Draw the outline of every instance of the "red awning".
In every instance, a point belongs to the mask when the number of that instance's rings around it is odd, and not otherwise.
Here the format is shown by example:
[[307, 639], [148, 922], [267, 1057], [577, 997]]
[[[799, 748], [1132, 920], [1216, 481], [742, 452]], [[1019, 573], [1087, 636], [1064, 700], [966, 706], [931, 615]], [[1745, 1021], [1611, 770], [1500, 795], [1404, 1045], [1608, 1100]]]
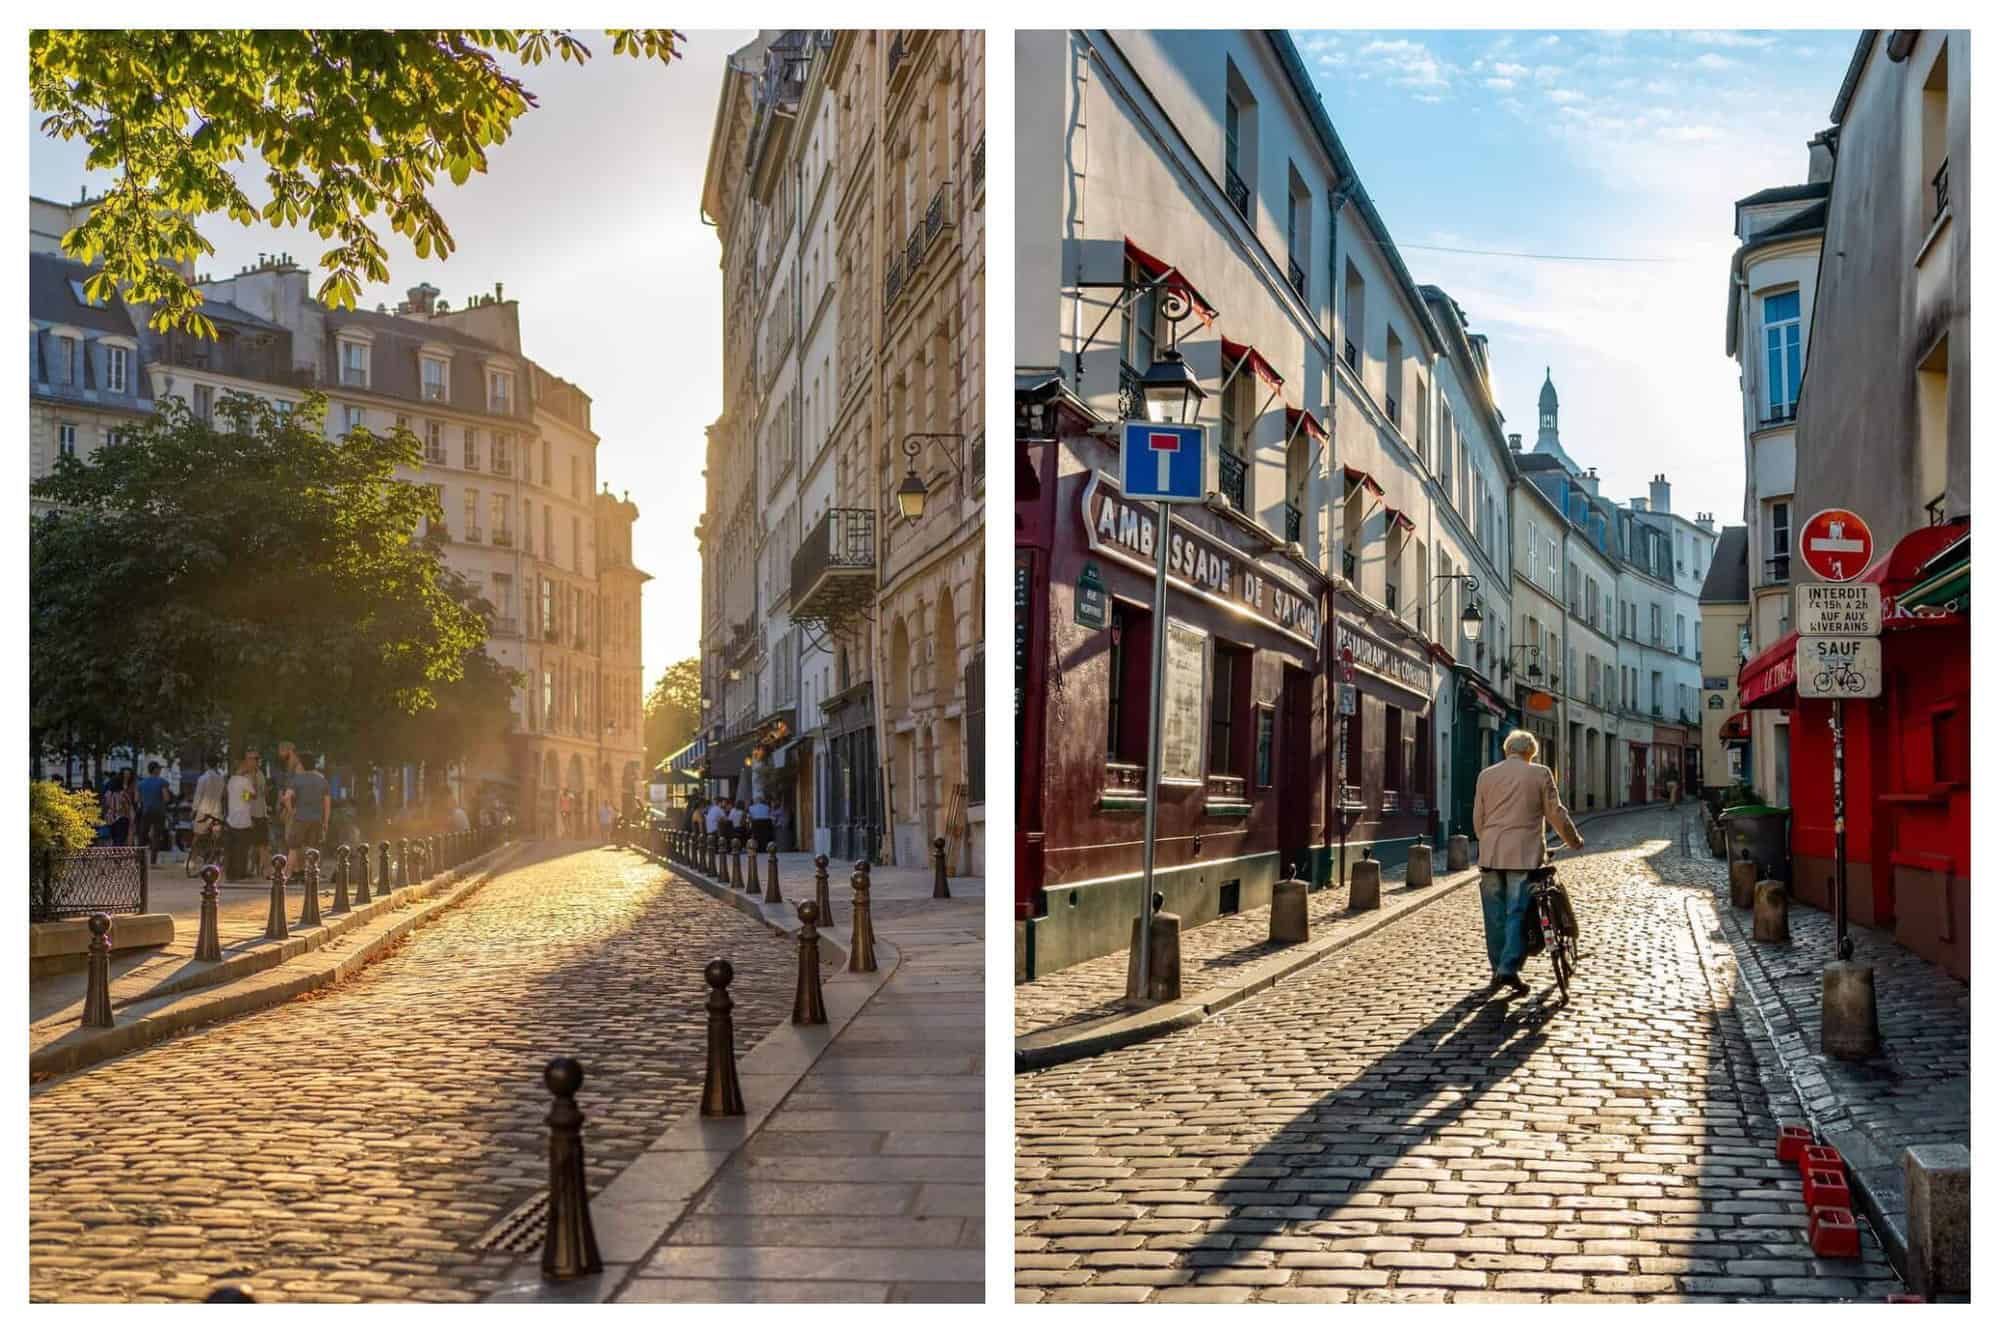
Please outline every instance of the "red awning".
[[1128, 237], [1125, 242], [1126, 257], [1149, 279], [1164, 279], [1163, 285], [1182, 294], [1205, 324], [1213, 323], [1219, 313], [1178, 269], [1141, 249]]
[[1247, 359], [1249, 368], [1274, 390], [1282, 388], [1283, 378], [1254, 347], [1223, 338], [1221, 342], [1226, 374]]
[[1797, 633], [1790, 632], [1745, 664], [1739, 672], [1738, 682], [1739, 702], [1746, 708], [1790, 708], [1796, 706], [1795, 679]]
[[1404, 510], [1393, 508], [1386, 508], [1385, 515], [1391, 524], [1402, 528], [1408, 531], [1413, 531], [1415, 526], [1413, 521]]
[[1744, 711], [1737, 711], [1719, 729], [1719, 737], [1726, 740], [1748, 739], [1750, 734], [1748, 713]]
[[1308, 410], [1286, 407], [1286, 434], [1288, 439], [1302, 426], [1309, 438], [1323, 443], [1329, 438], [1325, 428], [1314, 414]]
[[1343, 473], [1350, 489], [1357, 485], [1364, 487], [1379, 497], [1385, 494], [1383, 487], [1369, 474], [1352, 466], [1343, 466]]

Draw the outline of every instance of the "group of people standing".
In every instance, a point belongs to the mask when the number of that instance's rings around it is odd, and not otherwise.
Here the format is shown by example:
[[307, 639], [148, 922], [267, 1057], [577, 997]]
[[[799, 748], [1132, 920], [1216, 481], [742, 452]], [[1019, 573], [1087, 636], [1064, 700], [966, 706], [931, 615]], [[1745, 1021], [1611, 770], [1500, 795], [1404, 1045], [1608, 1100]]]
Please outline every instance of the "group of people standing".
[[727, 796], [714, 801], [699, 797], [690, 802], [683, 820], [684, 831], [717, 834], [733, 838], [748, 838], [753, 848], [763, 849], [776, 843], [786, 820], [785, 808], [754, 793], [748, 801], [741, 803]]
[[171, 785], [162, 775], [162, 765], [155, 761], [148, 764], [146, 778], [136, 778], [132, 769], [125, 769], [107, 780], [99, 794], [100, 807], [99, 818], [106, 844], [112, 846], [145, 846], [149, 848], [151, 861], [157, 865], [158, 856], [168, 843], [167, 816]]
[[276, 775], [265, 776], [259, 747], [248, 745], [238, 757], [233, 772], [225, 774], [221, 755], [209, 755], [193, 797], [194, 831], [197, 837], [220, 829], [223, 833], [226, 877], [234, 881], [262, 873], [263, 858], [253, 856], [258, 848], [294, 852], [323, 845], [333, 821], [331, 789], [326, 776], [315, 769], [316, 757], [286, 741], [279, 744]]

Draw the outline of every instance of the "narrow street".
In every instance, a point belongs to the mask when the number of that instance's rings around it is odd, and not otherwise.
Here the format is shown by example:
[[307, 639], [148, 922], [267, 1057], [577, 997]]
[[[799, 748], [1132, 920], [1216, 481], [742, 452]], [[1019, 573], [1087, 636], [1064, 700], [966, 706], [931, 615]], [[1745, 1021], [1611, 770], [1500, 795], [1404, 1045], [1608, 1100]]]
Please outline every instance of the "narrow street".
[[199, 1300], [218, 1282], [247, 1283], [262, 1300], [475, 1300], [515, 1256], [472, 1247], [495, 1221], [547, 1183], [544, 1064], [556, 1054], [578, 1057], [588, 1074], [580, 1099], [592, 1188], [607, 1180], [699, 1099], [705, 1036], [703, 964], [719, 955], [733, 961], [737, 1050], [745, 1051], [791, 1011], [796, 954], [790, 941], [626, 851], [532, 843], [519, 863], [347, 985], [160, 1045], [30, 1090], [30, 1289], [34, 1300]]
[[1732, 996], [1728, 944], [1697, 940], [1688, 907], [1710, 895], [1676, 854], [1681, 813], [1654, 809], [1590, 823], [1586, 850], [1562, 869], [1580, 920], [1583, 964], [1563, 1005], [1545, 957], [1528, 961], [1532, 995], [1511, 1003], [1488, 993], [1477, 890], [1462, 889], [1198, 1027], [1017, 1079], [1017, 1288], [1021, 1301], [1524, 1301], [1694, 1299], [1876, 1299], [1901, 1288], [1865, 1229], [1861, 1261], [1816, 1260], [1808, 1245], [1795, 1167], [1774, 1160], [1776, 1118]]

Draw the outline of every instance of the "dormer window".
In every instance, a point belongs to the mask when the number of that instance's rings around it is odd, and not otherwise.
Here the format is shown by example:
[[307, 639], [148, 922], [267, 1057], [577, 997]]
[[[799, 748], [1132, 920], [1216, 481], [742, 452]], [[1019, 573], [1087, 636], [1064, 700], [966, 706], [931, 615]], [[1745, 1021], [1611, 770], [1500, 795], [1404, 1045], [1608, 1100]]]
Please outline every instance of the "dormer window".
[[56, 384], [73, 384], [77, 382], [77, 340], [72, 336], [60, 335], [54, 339], [54, 356], [53, 379]]
[[487, 375], [488, 411], [497, 414], [512, 414], [512, 374], [504, 371], [490, 370]]
[[448, 398], [449, 384], [449, 365], [444, 359], [427, 355], [421, 358], [422, 398], [427, 401], [444, 401]]
[[106, 345], [106, 388], [109, 392], [121, 394], [127, 392], [128, 381], [129, 355], [128, 349], [114, 345]]
[[370, 386], [369, 345], [358, 340], [342, 339], [338, 342], [339, 354], [339, 378], [342, 385], [351, 387], [366, 388]]

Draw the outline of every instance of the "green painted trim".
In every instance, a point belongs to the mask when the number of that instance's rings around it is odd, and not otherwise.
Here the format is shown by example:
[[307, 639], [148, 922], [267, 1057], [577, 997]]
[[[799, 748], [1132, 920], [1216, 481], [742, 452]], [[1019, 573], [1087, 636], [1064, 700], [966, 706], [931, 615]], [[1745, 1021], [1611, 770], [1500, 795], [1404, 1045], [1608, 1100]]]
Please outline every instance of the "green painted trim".
[[1143, 812], [1147, 806], [1147, 798], [1142, 796], [1126, 797], [1101, 795], [1098, 804], [1101, 810], [1116, 812]]
[[1211, 817], [1238, 818], [1247, 817], [1251, 809], [1250, 803], [1244, 802], [1208, 801], [1204, 807], [1204, 814]]

